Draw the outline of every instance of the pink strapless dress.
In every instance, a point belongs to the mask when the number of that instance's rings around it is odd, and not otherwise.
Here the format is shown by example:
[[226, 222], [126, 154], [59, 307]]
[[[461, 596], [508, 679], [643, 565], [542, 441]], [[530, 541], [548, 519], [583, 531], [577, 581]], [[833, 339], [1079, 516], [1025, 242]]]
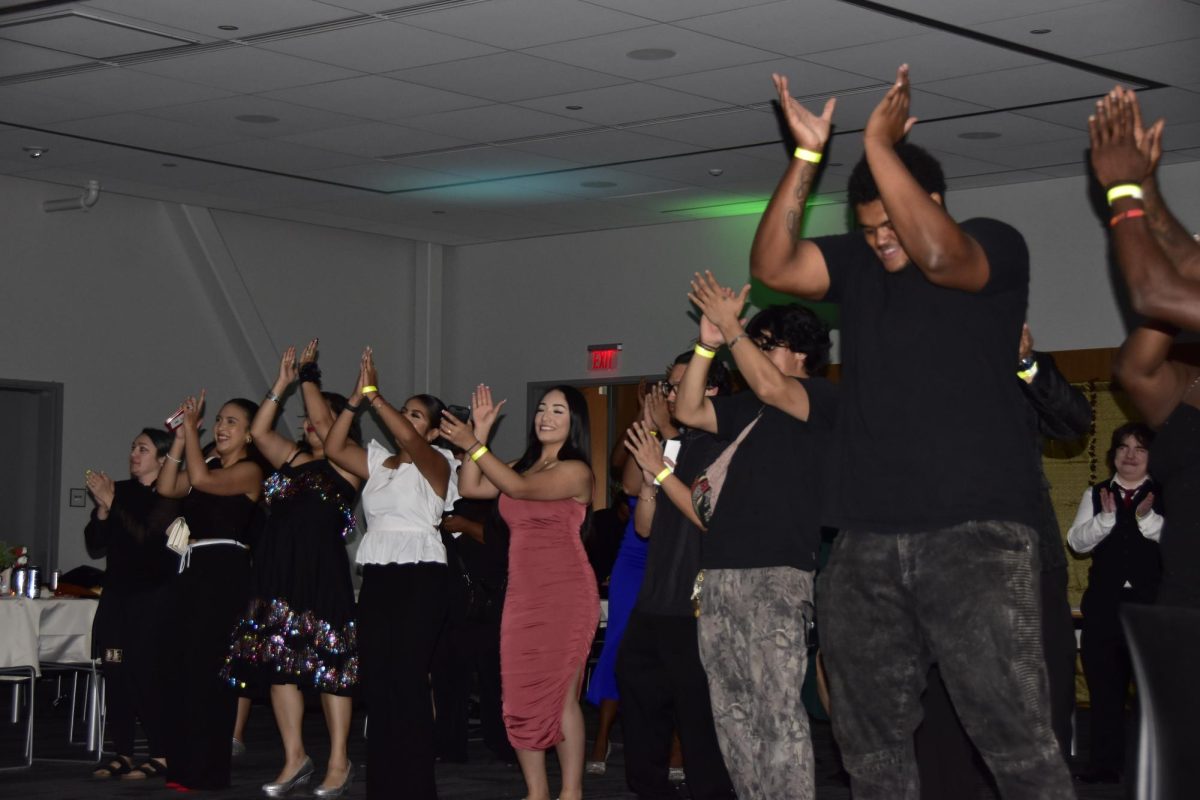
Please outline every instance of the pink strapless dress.
[[599, 620], [599, 599], [595, 576], [584, 551], [579, 531], [587, 508], [573, 499], [548, 501], [520, 500], [501, 495], [498, 509], [511, 530], [507, 589], [501, 625], [501, 665], [503, 718], [512, 747], [525, 750], [545, 750], [562, 741], [561, 718], [571, 680], [582, 674]]

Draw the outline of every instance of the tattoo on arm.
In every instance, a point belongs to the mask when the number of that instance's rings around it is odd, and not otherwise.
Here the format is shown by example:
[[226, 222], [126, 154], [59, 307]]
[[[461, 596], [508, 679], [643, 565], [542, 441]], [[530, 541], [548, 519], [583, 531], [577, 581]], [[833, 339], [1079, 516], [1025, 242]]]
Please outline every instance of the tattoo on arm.
[[786, 221], [786, 227], [790, 235], [794, 238], [798, 237], [799, 233], [799, 220], [798, 211], [794, 208], [788, 210]]

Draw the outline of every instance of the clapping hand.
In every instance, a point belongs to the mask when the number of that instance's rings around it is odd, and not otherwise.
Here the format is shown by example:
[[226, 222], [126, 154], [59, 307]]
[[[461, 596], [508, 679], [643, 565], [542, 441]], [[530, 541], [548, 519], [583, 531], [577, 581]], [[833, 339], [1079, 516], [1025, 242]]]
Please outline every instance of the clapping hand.
[[1135, 93], [1120, 87], [1116, 87], [1097, 103], [1096, 113], [1088, 118], [1091, 164], [1098, 183], [1106, 188], [1122, 182], [1141, 183], [1151, 176], [1161, 152], [1161, 138], [1164, 121], [1160, 119], [1148, 130], [1143, 130]]
[[626, 436], [625, 447], [635, 459], [642, 470], [644, 482], [648, 485], [652, 485], [656, 476], [664, 469], [663, 448], [658, 439], [650, 433], [649, 429], [643, 422], [635, 421], [628, 430]]
[[869, 117], [864, 133], [864, 142], [877, 141], [892, 147], [906, 135], [917, 121], [916, 117], [909, 116], [910, 94], [909, 67], [903, 63], [897, 70], [896, 80]]
[[1136, 515], [1139, 519], [1144, 517], [1152, 511], [1155, 498], [1154, 492], [1150, 492], [1146, 496], [1138, 505], [1135, 510]]
[[275, 387], [277, 393], [289, 386], [296, 381], [298, 376], [296, 362], [296, 351], [294, 346], [289, 346], [284, 352], [281, 359], [279, 371]]
[[741, 330], [740, 318], [752, 286], [746, 284], [736, 295], [732, 290], [720, 285], [709, 270], [702, 275], [696, 272], [690, 283], [689, 299], [702, 313], [702, 323], [701, 340], [707, 342], [712, 340], [706, 338], [703, 320], [708, 319], [719, 333], [721, 342], [726, 342]]
[[[315, 363], [317, 359], [319, 338], [314, 338], [307, 343], [301, 355], [299, 363], [302, 365], [309, 363]], [[294, 354], [294, 348], [292, 350]]]
[[109, 510], [115, 496], [115, 483], [104, 471], [96, 472], [89, 469], [85, 474], [85, 481], [87, 489], [92, 496], [98, 508], [105, 512]]
[[778, 101], [792, 136], [798, 146], [817, 153], [822, 152], [830, 136], [832, 124], [832, 117], [837, 98], [832, 97], [827, 100], [820, 116], [814, 114], [805, 108], [790, 95], [787, 77], [773, 72], [772, 77], [778, 96]]
[[1099, 494], [1100, 494], [1101, 508], [1102, 513], [1109, 514], [1114, 514], [1116, 511], [1116, 502], [1112, 492], [1107, 488], [1101, 488]]
[[201, 426], [206, 397], [206, 389], [202, 389], [198, 399], [192, 395], [185, 399], [181, 407], [184, 415], [184, 423], [176, 431], [177, 437], [181, 437], [188, 426], [199, 434]]

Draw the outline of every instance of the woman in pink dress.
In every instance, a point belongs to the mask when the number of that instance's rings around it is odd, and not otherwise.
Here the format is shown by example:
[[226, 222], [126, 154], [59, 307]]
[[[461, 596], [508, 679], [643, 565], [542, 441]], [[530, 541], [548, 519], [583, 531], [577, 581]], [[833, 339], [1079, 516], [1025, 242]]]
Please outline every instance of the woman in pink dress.
[[571, 386], [551, 387], [538, 402], [523, 457], [511, 465], [499, 460], [485, 445], [503, 402], [493, 404], [489, 387], [480, 385], [472, 395], [472, 427], [445, 413], [441, 433], [469, 454], [461, 469], [458, 486], [463, 496], [481, 498], [500, 496], [499, 509], [511, 530], [508, 585], [501, 625], [501, 668], [504, 722], [527, 784], [527, 800], [550, 800], [544, 751], [555, 746], [562, 771], [561, 800], [581, 799], [585, 735], [579, 699], [581, 676], [599, 619], [599, 601], [595, 578], [587, 559], [580, 535], [587, 518], [593, 488], [587, 407], [582, 394]]

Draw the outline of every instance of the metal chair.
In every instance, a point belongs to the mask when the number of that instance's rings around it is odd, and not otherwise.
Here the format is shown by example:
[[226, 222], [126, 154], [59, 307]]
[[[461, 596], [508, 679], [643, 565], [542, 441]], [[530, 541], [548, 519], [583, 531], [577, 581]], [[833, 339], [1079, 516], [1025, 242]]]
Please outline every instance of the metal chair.
[[24, 763], [14, 766], [0, 767], [0, 772], [31, 767], [33, 760], [33, 741], [34, 707], [36, 671], [33, 666], [18, 666], [0, 669], [0, 681], [12, 684], [12, 697], [11, 724], [16, 725], [20, 720], [21, 690], [25, 687], [25, 692], [27, 711], [26, 732], [24, 751]]
[[[49, 761], [73, 761], [98, 762], [103, 759], [105, 712], [103, 701], [103, 674], [99, 668], [97, 660], [79, 663], [42, 663], [41, 668], [44, 675], [58, 673], [60, 678], [71, 675], [70, 714], [68, 724], [68, 743], [85, 745], [89, 759], [45, 759]], [[82, 716], [78, 712], [79, 680], [81, 676], [85, 678], [84, 691], [84, 704]], [[85, 736], [77, 742], [75, 736], [75, 725], [78, 717], [85, 727]]]

